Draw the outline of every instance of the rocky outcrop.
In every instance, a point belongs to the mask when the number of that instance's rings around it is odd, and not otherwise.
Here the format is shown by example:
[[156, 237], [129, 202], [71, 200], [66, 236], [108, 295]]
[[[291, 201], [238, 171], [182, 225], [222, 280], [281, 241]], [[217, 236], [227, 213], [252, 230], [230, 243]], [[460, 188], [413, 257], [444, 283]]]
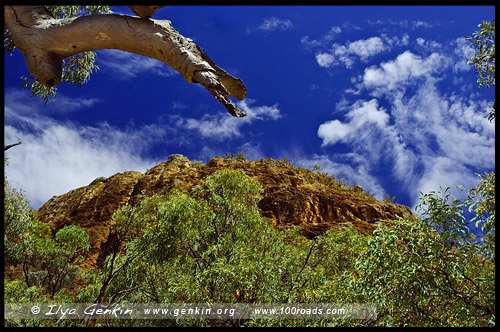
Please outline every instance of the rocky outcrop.
[[110, 220], [114, 211], [127, 204], [137, 205], [144, 195], [165, 194], [174, 188], [183, 188], [187, 190], [200, 183], [209, 175], [223, 168], [243, 169], [246, 174], [257, 179], [264, 188], [263, 198], [259, 203], [261, 214], [269, 219], [275, 227], [279, 228], [294, 225], [302, 226], [304, 234], [309, 237], [318, 235], [336, 224], [350, 222], [361, 232], [368, 233], [374, 231], [376, 221], [393, 221], [397, 216], [411, 215], [411, 210], [405, 206], [377, 200], [363, 193], [360, 186], [349, 187], [334, 180], [326, 174], [321, 174], [299, 167], [295, 167], [286, 162], [270, 159], [263, 159], [259, 161], [248, 161], [244, 158], [213, 158], [205, 166], [199, 162], [193, 162], [181, 155], [172, 155], [167, 162], [162, 162], [145, 173], [133, 172], [118, 173], [108, 178], [98, 178], [89, 185], [52, 198], [39, 209], [38, 216], [41, 221], [46, 222], [56, 231], [68, 224], [80, 225], [89, 231], [92, 246], [89, 257], [89, 264], [94, 264], [99, 256], [103, 257], [104, 251], [114, 239], [110, 232]]

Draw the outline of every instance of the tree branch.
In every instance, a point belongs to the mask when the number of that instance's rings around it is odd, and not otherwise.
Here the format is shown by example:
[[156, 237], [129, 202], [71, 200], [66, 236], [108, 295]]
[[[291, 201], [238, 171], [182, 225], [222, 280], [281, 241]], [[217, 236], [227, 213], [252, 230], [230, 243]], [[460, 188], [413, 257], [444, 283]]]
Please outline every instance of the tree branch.
[[131, 11], [135, 14], [143, 19], [148, 19], [154, 16], [155, 12], [166, 6], [128, 6]]
[[13, 147], [21, 144], [21, 142], [17, 142], [17, 143], [5, 146], [4, 147], [4, 152], [9, 149]]
[[64, 58], [83, 52], [105, 49], [116, 49], [145, 56], [159, 60], [179, 72], [185, 80], [191, 83], [200, 83], [219, 101], [223, 104], [231, 115], [241, 117], [247, 115], [228, 98], [232, 96], [240, 100], [244, 99], [247, 89], [241, 80], [230, 75], [214, 63], [203, 50], [190, 39], [182, 36], [171, 24], [169, 20], [154, 20], [114, 14], [85, 16], [74, 18], [56, 19], [42, 6], [4, 6], [5, 22], [8, 27], [15, 45], [24, 55], [28, 69], [35, 78], [47, 87], [57, 86], [62, 81], [62, 62]]

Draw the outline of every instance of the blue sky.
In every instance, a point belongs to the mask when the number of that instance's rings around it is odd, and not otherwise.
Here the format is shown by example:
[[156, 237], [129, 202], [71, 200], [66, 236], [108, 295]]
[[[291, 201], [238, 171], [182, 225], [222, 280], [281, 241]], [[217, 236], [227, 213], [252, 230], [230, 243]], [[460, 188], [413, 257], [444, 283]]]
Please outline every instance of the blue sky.
[[[419, 202], [420, 193], [449, 187], [459, 197], [458, 184], [470, 187], [477, 183], [477, 173], [494, 170], [495, 126], [484, 117], [494, 98], [494, 89], [478, 88], [474, 71], [465, 58], [473, 54], [465, 38], [477, 30], [481, 21], [494, 19], [494, 6], [369, 6], [300, 6], [195, 6], [191, 7], [167, 6], [155, 14], [155, 19], [168, 19], [181, 34], [192, 39], [208, 53], [218, 66], [243, 80], [249, 90], [244, 101], [235, 101], [249, 116], [235, 119], [200, 85], [187, 83], [179, 74], [164, 64], [152, 59], [115, 50], [98, 51], [97, 63], [100, 68], [83, 87], [60, 84], [56, 99], [46, 104], [21, 88], [20, 76], [28, 74], [23, 56], [18, 50], [11, 56], [5, 54], [5, 144], [22, 141], [22, 145], [8, 150], [9, 164], [5, 171], [13, 185], [24, 190], [33, 208], [37, 209], [51, 197], [88, 184], [95, 178], [129, 170], [144, 172], [172, 154], [182, 154], [190, 159], [206, 162], [212, 157], [241, 152], [250, 160], [287, 157], [293, 165], [311, 168], [318, 163], [323, 171], [344, 179], [349, 184], [358, 184], [381, 200], [387, 194], [396, 197], [395, 202], [413, 207]], [[133, 15], [126, 7], [112, 7], [115, 13]]]

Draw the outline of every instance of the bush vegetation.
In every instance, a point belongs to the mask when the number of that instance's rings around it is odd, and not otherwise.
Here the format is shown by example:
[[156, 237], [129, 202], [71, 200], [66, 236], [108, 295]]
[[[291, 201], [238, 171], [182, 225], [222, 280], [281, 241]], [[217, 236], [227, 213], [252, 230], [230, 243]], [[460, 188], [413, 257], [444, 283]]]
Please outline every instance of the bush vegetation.
[[[105, 323], [114, 326], [431, 326], [494, 326], [495, 305], [494, 286], [494, 174], [484, 175], [464, 203], [452, 198], [446, 192], [423, 195], [420, 207], [423, 217], [419, 219], [400, 219], [388, 224], [380, 224], [372, 236], [359, 234], [352, 226], [343, 225], [311, 240], [301, 236], [298, 229], [276, 230], [259, 213], [257, 206], [263, 187], [241, 170], [224, 169], [213, 174], [190, 192], [174, 190], [168, 194], [145, 197], [139, 206], [125, 206], [114, 214], [112, 231], [117, 234], [117, 241], [103, 266], [84, 270], [78, 266], [78, 256], [88, 248], [88, 236], [79, 226], [67, 226], [52, 236], [47, 225], [39, 223], [23, 197], [5, 182], [6, 201], [5, 236], [6, 267], [22, 267], [23, 277], [5, 279], [5, 301], [91, 303], [370, 303], [377, 304], [377, 320], [292, 320], [288, 319], [228, 320], [118, 320]], [[7, 320], [8, 326], [51, 326], [55, 325], [98, 326], [100, 321]], [[474, 236], [463, 216], [465, 206], [475, 211], [474, 222], [483, 232], [480, 238]]]

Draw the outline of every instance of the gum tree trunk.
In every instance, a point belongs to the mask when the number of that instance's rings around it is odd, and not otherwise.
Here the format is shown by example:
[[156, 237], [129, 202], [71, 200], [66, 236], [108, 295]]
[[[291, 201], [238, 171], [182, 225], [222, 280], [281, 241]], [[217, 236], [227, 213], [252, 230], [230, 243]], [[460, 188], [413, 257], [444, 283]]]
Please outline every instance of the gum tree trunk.
[[241, 80], [230, 75], [214, 63], [203, 50], [190, 39], [182, 36], [172, 26], [170, 21], [148, 19], [160, 6], [131, 6], [131, 11], [145, 18], [113, 14], [85, 16], [75, 18], [55, 19], [44, 6], [4, 6], [5, 22], [11, 34], [14, 43], [24, 55], [28, 69], [35, 78], [47, 87], [57, 86], [62, 81], [62, 62], [64, 58], [81, 52], [105, 49], [116, 49], [145, 56], [159, 60], [179, 72], [188, 82], [201, 84], [220, 102], [224, 105], [229, 113], [236, 117], [242, 117], [246, 115], [243, 111], [234, 105], [229, 96], [242, 100], [248, 90]]

